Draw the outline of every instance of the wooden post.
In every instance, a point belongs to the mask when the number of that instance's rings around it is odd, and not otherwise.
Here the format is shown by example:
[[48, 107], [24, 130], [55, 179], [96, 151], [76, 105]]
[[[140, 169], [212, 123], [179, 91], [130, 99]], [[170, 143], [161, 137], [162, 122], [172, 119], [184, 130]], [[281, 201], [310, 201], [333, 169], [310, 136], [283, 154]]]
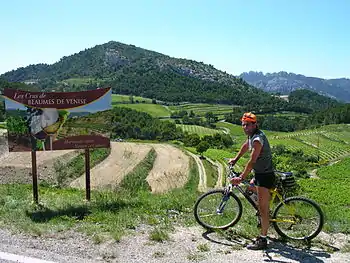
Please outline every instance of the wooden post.
[[85, 164], [86, 182], [86, 200], [89, 201], [90, 201], [90, 153], [89, 148], [86, 148], [85, 151]]
[[37, 205], [38, 203], [38, 190], [37, 173], [36, 155], [36, 150], [32, 150], [31, 152], [32, 162], [32, 171], [33, 189], [33, 195], [34, 201]]

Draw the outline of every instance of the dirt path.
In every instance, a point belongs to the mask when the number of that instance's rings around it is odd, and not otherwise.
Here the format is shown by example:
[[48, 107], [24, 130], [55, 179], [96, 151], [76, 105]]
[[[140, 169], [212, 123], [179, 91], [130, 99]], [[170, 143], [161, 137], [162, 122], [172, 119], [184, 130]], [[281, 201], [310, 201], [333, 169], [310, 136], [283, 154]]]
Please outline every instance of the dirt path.
[[156, 152], [157, 156], [152, 169], [146, 179], [151, 188], [153, 193], [161, 193], [165, 192], [170, 189], [176, 188], [183, 187], [187, 181], [189, 172], [189, 157], [180, 150], [170, 145], [164, 144], [152, 144]]
[[203, 164], [200, 158], [196, 155], [188, 151], [189, 154], [193, 157], [197, 164], [198, 168], [199, 178], [198, 191], [201, 192], [206, 192], [207, 190], [207, 179], [205, 169]]
[[[121, 142], [111, 142], [111, 152], [109, 156], [103, 161], [99, 164], [91, 169], [90, 173], [91, 189], [104, 188], [113, 188], [118, 185], [127, 174], [132, 171], [135, 166], [146, 157], [147, 153], [151, 150], [152, 146], [149, 144]], [[77, 188], [85, 188], [85, 173], [83, 175], [71, 182], [70, 186]]]
[[222, 187], [223, 181], [224, 168], [220, 162], [216, 161], [216, 163], [218, 171], [218, 177], [217, 182], [215, 186], [217, 188], [218, 188]]

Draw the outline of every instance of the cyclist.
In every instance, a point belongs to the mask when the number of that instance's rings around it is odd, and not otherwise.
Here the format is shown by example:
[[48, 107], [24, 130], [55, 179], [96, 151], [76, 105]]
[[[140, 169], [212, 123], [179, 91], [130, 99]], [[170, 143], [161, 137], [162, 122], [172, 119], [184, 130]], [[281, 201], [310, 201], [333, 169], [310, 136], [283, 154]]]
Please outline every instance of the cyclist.
[[258, 127], [256, 115], [250, 112], [244, 114], [241, 120], [243, 129], [246, 135], [248, 136], [246, 141], [242, 145], [239, 151], [235, 157], [229, 160], [230, 164], [234, 165], [247, 151], [251, 152], [249, 161], [247, 163], [244, 170], [240, 176], [232, 179], [232, 184], [238, 184], [247, 177], [252, 170], [254, 171], [254, 177], [251, 182], [255, 184], [258, 197], [259, 212], [261, 217], [261, 232], [259, 237], [253, 243], [248, 245], [247, 248], [255, 250], [267, 248], [267, 234], [269, 226], [269, 206], [270, 194], [269, 189], [273, 187], [275, 183], [275, 175], [273, 170], [271, 149], [267, 138], [263, 132]]

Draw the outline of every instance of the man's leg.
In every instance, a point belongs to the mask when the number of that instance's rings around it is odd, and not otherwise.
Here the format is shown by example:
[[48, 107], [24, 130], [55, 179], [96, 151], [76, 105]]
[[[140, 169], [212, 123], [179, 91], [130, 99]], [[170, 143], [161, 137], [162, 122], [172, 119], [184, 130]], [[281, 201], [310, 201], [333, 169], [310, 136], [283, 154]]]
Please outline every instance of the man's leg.
[[259, 187], [258, 185], [257, 190], [258, 194], [259, 208], [261, 219], [261, 234], [262, 236], [266, 236], [268, 231], [269, 225], [269, 208], [270, 194], [269, 189], [268, 189], [264, 187]]
[[259, 205], [259, 210], [261, 218], [261, 234], [254, 244], [250, 245], [247, 246], [248, 249], [265, 249], [267, 246], [267, 240], [266, 238], [269, 226], [269, 207], [270, 193], [268, 188], [262, 187], [257, 186], [258, 199]]

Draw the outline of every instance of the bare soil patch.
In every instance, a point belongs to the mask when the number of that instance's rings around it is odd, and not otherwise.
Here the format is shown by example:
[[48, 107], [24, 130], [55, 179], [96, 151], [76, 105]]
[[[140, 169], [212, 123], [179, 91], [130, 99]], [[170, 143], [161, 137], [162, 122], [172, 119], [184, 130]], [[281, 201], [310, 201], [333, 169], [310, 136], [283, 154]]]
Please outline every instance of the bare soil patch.
[[[90, 173], [90, 177], [91, 189], [111, 188], [114, 189], [122, 180], [127, 174], [133, 170], [136, 165], [144, 159], [152, 147], [150, 144], [135, 143], [121, 142], [111, 142], [111, 152], [109, 156], [103, 161], [96, 166], [91, 169]], [[78, 178], [71, 182], [70, 186], [77, 188], [85, 188], [85, 173]]]
[[[127, 142], [111, 142], [111, 154], [103, 161], [91, 169], [91, 189], [112, 188], [117, 186], [127, 174], [131, 172], [139, 162], [143, 160], [151, 149], [155, 149], [157, 156], [154, 166], [147, 178], [150, 187], [154, 193], [161, 193], [174, 188], [182, 187], [187, 181], [189, 173], [189, 156], [179, 149], [173, 146], [165, 144], [131, 143]], [[32, 179], [31, 152], [9, 152], [8, 149], [7, 139], [5, 135], [6, 130], [1, 130], [0, 141], [0, 183], [31, 183]], [[37, 152], [37, 165], [39, 181], [44, 180], [52, 183], [56, 183], [56, 176], [54, 165], [58, 159], [63, 162], [68, 161], [79, 153], [79, 150], [62, 150], [60, 151], [53, 151]], [[70, 183], [70, 187], [85, 188], [85, 173]]]
[[[91, 170], [91, 188], [99, 189], [104, 188], [114, 189], [122, 180], [130, 172], [143, 160], [152, 148], [154, 148], [157, 154], [156, 160], [152, 169], [146, 180], [154, 193], [158, 193], [165, 192], [170, 189], [181, 187], [187, 182], [189, 169], [189, 157], [180, 150], [170, 145], [162, 144], [136, 143], [122, 142], [111, 142], [111, 154], [102, 162], [93, 168]], [[70, 183], [70, 187], [85, 188], [85, 173], [82, 176]]]
[[[8, 152], [8, 148], [7, 139], [5, 136], [0, 136], [0, 183], [4, 184], [11, 183], [32, 183], [32, 165], [31, 152]], [[50, 182], [56, 182], [56, 176], [54, 166], [55, 161], [59, 159], [62, 160], [67, 160], [74, 157], [79, 152], [72, 150], [62, 150], [60, 151], [47, 151], [43, 152], [41, 151], [36, 153], [37, 169], [38, 177], [39, 181], [44, 180]]]
[[177, 148], [173, 146], [165, 144], [153, 144], [152, 147], [156, 150], [157, 156], [153, 168], [150, 173], [146, 179], [151, 188], [153, 193], [162, 193], [167, 191], [170, 189], [179, 188], [183, 187], [186, 183], [188, 179], [189, 173], [189, 163], [190, 159], [184, 152]]

